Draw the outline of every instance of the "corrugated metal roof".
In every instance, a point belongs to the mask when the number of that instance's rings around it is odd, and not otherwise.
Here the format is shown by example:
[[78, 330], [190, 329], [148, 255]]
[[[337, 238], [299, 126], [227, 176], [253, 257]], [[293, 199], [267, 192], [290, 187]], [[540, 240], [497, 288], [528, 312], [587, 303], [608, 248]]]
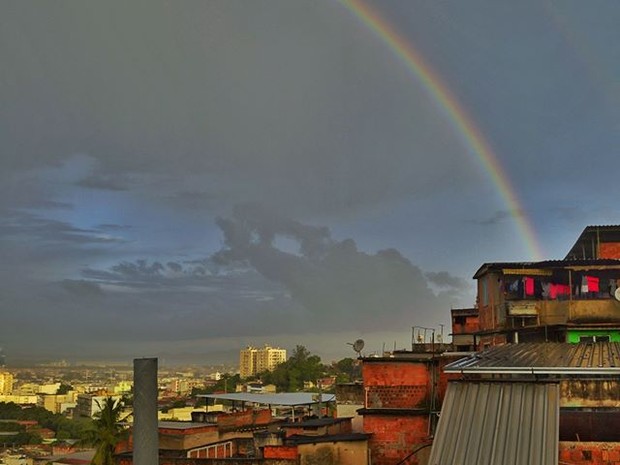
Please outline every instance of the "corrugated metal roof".
[[494, 383], [450, 382], [448, 387], [428, 465], [554, 465], [558, 463], [559, 409], [559, 389], [557, 384], [549, 383]]
[[[228, 394], [213, 394], [199, 395], [196, 397], [202, 397], [244, 402], [250, 402], [260, 404], [266, 404], [280, 406], [286, 406], [309, 405], [318, 403], [315, 393], [288, 393], [266, 394], [238, 393], [230, 393]], [[321, 394], [321, 402], [330, 402], [335, 401], [335, 395], [331, 394]]]
[[528, 343], [510, 344], [494, 347], [487, 350], [456, 361], [446, 366], [443, 370], [448, 373], [509, 373], [560, 374], [565, 373], [591, 375], [596, 374], [620, 374], [620, 343], [614, 342], [599, 342], [574, 344], [568, 343]]
[[493, 270], [512, 269], [523, 269], [525, 273], [529, 269], [567, 269], [573, 267], [607, 267], [616, 268], [620, 266], [620, 260], [609, 258], [603, 259], [576, 259], [554, 260], [549, 260], [534, 262], [491, 262], [482, 264], [472, 278], [476, 279], [488, 272]]

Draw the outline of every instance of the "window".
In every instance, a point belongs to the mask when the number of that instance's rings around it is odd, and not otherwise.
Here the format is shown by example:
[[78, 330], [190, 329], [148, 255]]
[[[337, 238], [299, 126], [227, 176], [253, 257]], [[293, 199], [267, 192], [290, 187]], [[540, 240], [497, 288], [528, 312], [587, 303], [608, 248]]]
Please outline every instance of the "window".
[[481, 303], [484, 307], [488, 305], [488, 286], [486, 277], [482, 278], [480, 282], [481, 286], [480, 290], [481, 294]]
[[579, 338], [579, 342], [582, 343], [587, 343], [606, 342], [610, 342], [610, 336], [608, 335], [598, 335], [594, 336], [580, 336]]

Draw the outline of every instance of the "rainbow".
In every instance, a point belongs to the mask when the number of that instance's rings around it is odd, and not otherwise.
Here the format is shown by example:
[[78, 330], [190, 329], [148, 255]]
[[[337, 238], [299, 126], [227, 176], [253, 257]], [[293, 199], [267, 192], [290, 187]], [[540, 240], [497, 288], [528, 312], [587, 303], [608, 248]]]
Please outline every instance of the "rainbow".
[[527, 217], [519, 199], [507, 176], [503, 170], [496, 155], [472, 119], [433, 69], [426, 63], [421, 54], [384, 19], [377, 11], [361, 0], [340, 0], [342, 4], [382, 41], [386, 44], [391, 51], [412, 73], [423, 86], [453, 126], [471, 152], [476, 155], [477, 161], [488, 175], [496, 188], [517, 226], [525, 246], [533, 260], [541, 260], [543, 256], [532, 225]]

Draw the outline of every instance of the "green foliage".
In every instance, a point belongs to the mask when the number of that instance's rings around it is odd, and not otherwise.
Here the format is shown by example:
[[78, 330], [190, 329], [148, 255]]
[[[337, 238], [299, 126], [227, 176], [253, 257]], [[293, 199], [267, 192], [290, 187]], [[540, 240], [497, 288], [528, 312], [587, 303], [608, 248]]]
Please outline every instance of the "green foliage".
[[285, 362], [279, 365], [271, 372], [265, 372], [260, 374], [261, 381], [266, 384], [274, 384], [279, 392], [287, 391], [292, 392], [302, 390], [305, 381], [310, 381], [314, 383], [318, 379], [324, 376], [326, 372], [326, 368], [321, 362], [321, 358], [316, 355], [312, 355], [303, 345], [297, 345], [289, 359]]
[[330, 373], [336, 377], [336, 382], [339, 383], [353, 382], [354, 381], [361, 378], [361, 367], [358, 361], [352, 358], [348, 357], [334, 363], [330, 369]]
[[107, 397], [100, 405], [101, 411], [96, 414], [95, 418], [92, 422], [92, 428], [89, 432], [86, 441], [97, 447], [91, 465], [114, 465], [114, 460], [113, 456], [117, 444], [122, 440], [126, 438], [127, 431], [120, 423], [123, 406], [122, 402], [117, 401], [111, 397]]
[[[72, 420], [67, 418], [60, 414], [55, 414], [41, 407], [33, 407], [23, 408], [16, 404], [11, 402], [8, 403], [0, 402], [0, 419], [11, 420], [20, 420], [37, 421], [40, 427], [50, 429], [54, 431], [58, 439], [83, 439], [91, 423], [91, 419], [84, 419]], [[17, 429], [12, 428], [13, 431], [21, 431], [28, 434], [21, 435], [19, 440], [25, 440], [29, 437], [33, 440], [32, 444], [40, 443], [41, 439], [36, 433], [29, 433], [23, 430], [23, 428]], [[8, 423], [12, 425], [16, 424]]]
[[73, 388], [71, 385], [63, 383], [61, 383], [61, 384], [57, 390], [56, 394], [58, 395], [62, 395], [66, 394], [70, 391], [74, 389]]

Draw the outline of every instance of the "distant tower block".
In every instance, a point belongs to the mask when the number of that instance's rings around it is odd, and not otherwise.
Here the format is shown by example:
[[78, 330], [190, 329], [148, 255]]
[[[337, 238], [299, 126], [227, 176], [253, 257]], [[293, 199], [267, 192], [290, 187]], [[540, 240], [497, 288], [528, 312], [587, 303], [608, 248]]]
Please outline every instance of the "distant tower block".
[[157, 410], [157, 382], [158, 362], [157, 358], [134, 359], [134, 398], [133, 402], [134, 412], [133, 443], [133, 465], [155, 465], [159, 463], [158, 425]]

